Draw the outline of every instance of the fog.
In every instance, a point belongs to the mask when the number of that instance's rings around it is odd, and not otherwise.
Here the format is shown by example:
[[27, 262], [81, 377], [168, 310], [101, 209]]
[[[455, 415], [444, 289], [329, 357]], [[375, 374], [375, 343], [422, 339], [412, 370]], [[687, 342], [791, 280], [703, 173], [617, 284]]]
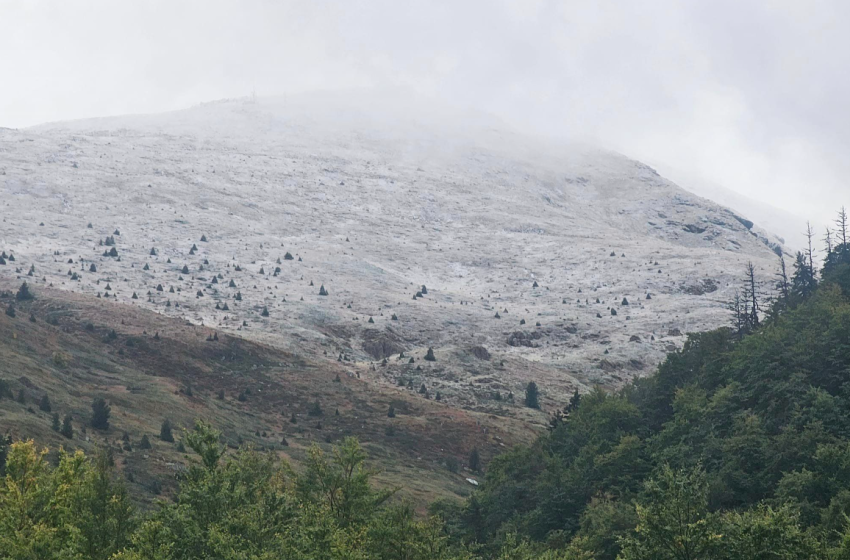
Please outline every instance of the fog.
[[358, 88], [403, 88], [425, 97], [491, 114], [519, 131], [545, 137], [568, 137], [590, 141], [647, 162], [680, 183], [724, 188], [819, 224], [829, 221], [840, 204], [850, 204], [849, 172], [850, 124], [850, 72], [850, 3], [834, 0], [721, 0], [686, 2], [671, 0], [577, 2], [536, 0], [412, 1], [239, 1], [52, 2], [32, 0], [5, 0], [0, 9], [0, 127], [24, 127], [55, 120], [172, 110], [219, 98]]

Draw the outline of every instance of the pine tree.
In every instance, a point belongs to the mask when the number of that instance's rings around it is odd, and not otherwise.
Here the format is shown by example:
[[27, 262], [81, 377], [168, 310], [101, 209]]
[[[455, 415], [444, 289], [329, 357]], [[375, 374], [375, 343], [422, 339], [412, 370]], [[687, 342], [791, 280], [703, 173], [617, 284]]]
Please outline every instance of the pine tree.
[[109, 426], [109, 419], [111, 411], [111, 408], [107, 402], [102, 397], [98, 397], [93, 401], [92, 410], [91, 426], [100, 430], [108, 430]]
[[74, 432], [73, 433], [72, 419], [70, 415], [66, 415], [63, 420], [62, 426], [60, 431], [61, 435], [68, 439], [72, 439]]
[[477, 448], [473, 448], [470, 453], [469, 460], [469, 470], [476, 473], [480, 473], [481, 469], [481, 465], [479, 453]]
[[18, 291], [15, 298], [19, 301], [26, 301], [34, 299], [33, 295], [29, 289], [27, 282], [23, 282]]
[[539, 401], [539, 391], [537, 386], [534, 381], [530, 381], [526, 387], [525, 405], [530, 408], [538, 409], [540, 408]]

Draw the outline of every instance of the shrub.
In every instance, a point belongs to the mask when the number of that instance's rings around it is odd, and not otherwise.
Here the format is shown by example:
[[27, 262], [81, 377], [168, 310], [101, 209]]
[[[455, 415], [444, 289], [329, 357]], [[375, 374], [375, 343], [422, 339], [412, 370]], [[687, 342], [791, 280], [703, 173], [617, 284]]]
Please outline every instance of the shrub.
[[160, 436], [160, 440], [167, 442], [174, 442], [174, 439], [172, 431], [172, 426], [170, 420], [166, 418], [162, 423], [161, 427]]

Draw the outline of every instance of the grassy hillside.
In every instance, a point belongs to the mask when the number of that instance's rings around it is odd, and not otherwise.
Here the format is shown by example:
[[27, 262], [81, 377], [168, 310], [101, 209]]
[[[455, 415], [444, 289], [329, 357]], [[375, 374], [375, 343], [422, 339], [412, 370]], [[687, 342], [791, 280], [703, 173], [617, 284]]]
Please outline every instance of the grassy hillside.
[[[518, 420], [461, 411], [386, 385], [377, 386], [349, 374], [343, 363], [323, 361], [321, 367], [297, 355], [135, 308], [69, 292], [36, 289], [34, 301], [15, 301], [18, 283], [2, 285], [0, 308], [15, 307], [15, 318], [0, 312], [0, 376], [9, 392], [0, 398], [0, 433], [7, 432], [15, 439], [33, 438], [39, 446], [92, 451], [99, 445], [110, 448], [134, 498], [148, 504], [159, 492], [170, 493], [175, 489], [175, 475], [183, 470], [188, 457], [178, 449], [183, 427], [190, 427], [197, 417], [211, 422], [231, 448], [246, 443], [300, 463], [312, 442], [326, 446], [351, 434], [359, 437], [368, 452], [380, 485], [398, 486], [420, 506], [439, 496], [464, 495], [471, 489], [464, 466], [475, 447], [486, 460], [505, 446], [534, 437], [530, 427]], [[112, 406], [107, 431], [91, 427], [92, 402], [101, 396]], [[71, 416], [75, 436], [69, 440], [52, 429], [52, 413]], [[174, 423], [175, 443], [160, 441], [160, 427], [165, 418]], [[139, 448], [142, 435], [147, 435], [153, 447], [147, 450]], [[52, 412], [42, 411], [38, 405], [47, 394]], [[459, 472], [450, 472], [445, 460], [459, 462]], [[391, 405], [396, 416], [387, 417]], [[218, 341], [206, 340], [215, 333]]]

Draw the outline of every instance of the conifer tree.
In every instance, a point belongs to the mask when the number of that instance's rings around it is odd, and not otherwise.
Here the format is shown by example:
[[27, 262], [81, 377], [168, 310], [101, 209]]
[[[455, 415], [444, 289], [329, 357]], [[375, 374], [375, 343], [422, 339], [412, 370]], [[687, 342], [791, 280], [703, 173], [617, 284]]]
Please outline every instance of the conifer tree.
[[794, 265], [794, 272], [791, 282], [791, 291], [795, 298], [799, 300], [806, 300], [813, 294], [817, 286], [817, 281], [812, 273], [812, 269], [807, 258], [801, 251], [796, 254]]
[[26, 301], [34, 299], [33, 295], [29, 289], [27, 282], [23, 282], [21, 286], [20, 286], [16, 295], [16, 299], [19, 301]]
[[50, 413], [52, 410], [52, 408], [49, 397], [46, 393], [41, 399], [39, 403], [39, 409], [44, 412]]
[[63, 420], [62, 426], [60, 431], [61, 435], [68, 439], [72, 439], [74, 432], [73, 433], [72, 419], [70, 415], [66, 415]]
[[111, 411], [111, 408], [104, 398], [98, 397], [92, 402], [92, 411], [91, 426], [99, 430], [108, 430], [109, 426], [109, 419]]
[[481, 465], [479, 453], [477, 448], [473, 448], [470, 453], [468, 466], [470, 471], [477, 473], [481, 473]]
[[526, 386], [525, 395], [525, 405], [530, 408], [538, 409], [540, 408], [539, 401], [539, 391], [537, 385], [534, 381], [530, 381]]

